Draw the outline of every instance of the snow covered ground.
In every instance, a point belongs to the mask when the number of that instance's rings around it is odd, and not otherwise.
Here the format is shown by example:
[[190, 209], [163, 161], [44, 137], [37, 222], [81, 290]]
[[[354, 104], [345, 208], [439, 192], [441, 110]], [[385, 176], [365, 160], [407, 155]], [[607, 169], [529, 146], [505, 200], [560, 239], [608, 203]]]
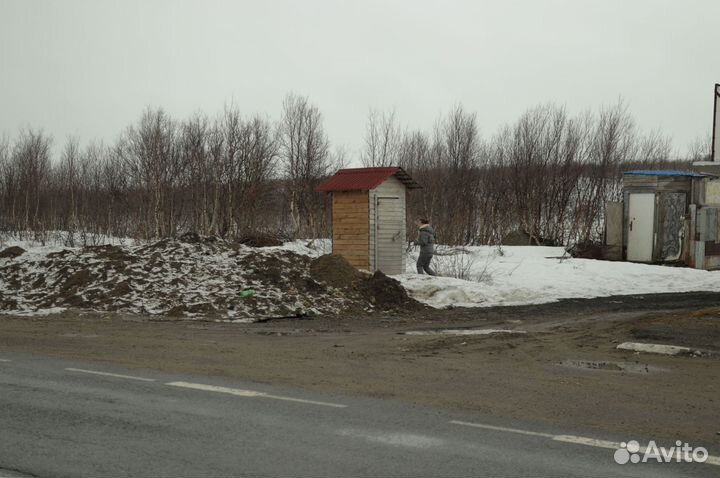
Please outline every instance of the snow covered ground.
[[[416, 250], [406, 254], [406, 274], [395, 276], [415, 299], [437, 308], [521, 305], [546, 303], [568, 298], [590, 298], [623, 295], [699, 291], [720, 291], [720, 271], [704, 271], [687, 268], [570, 258], [561, 247], [513, 246], [493, 247], [489, 246], [465, 247], [466, 254], [452, 254], [459, 249], [439, 246], [432, 265], [442, 277], [419, 275], [415, 272]], [[331, 252], [330, 240], [316, 240], [307, 248], [308, 241], [294, 241], [277, 248], [313, 256]]]
[[[720, 291], [720, 273], [685, 268], [572, 258], [566, 257], [562, 259], [564, 250], [558, 247], [503, 246], [501, 250], [496, 247], [468, 247], [469, 254], [450, 256], [435, 256], [433, 264], [443, 277], [420, 276], [413, 271], [417, 254], [409, 254], [407, 262], [407, 273], [397, 277], [413, 298], [435, 307], [459, 307], [537, 304], [557, 301], [564, 298], [587, 298], [622, 295], [698, 291]], [[465, 276], [468, 280], [455, 279], [453, 275]]]

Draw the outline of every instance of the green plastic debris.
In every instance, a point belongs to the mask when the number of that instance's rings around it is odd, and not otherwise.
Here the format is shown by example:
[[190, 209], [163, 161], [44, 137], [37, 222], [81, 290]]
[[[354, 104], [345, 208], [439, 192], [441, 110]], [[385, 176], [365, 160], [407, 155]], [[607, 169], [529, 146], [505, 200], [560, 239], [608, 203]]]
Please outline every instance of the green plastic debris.
[[251, 289], [247, 289], [245, 290], [244, 290], [239, 293], [240, 297], [244, 298], [251, 297], [255, 295], [255, 291]]

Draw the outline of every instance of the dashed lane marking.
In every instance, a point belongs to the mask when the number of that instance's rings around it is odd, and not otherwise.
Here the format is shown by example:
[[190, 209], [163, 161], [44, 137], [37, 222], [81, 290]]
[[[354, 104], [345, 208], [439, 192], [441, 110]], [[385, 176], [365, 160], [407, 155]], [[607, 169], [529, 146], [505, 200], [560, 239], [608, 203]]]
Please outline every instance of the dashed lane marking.
[[[450, 424], [490, 430], [513, 433], [550, 439], [554, 441], [595, 447], [609, 449], [620, 449], [620, 442], [611, 441], [571, 435], [559, 435], [529, 431], [520, 429], [502, 427], [477, 423], [452, 420]], [[704, 462], [706, 464], [720, 466], [720, 457], [709, 455]]]
[[119, 378], [141, 381], [150, 382], [155, 382], [155, 379], [134, 376], [119, 374], [97, 371], [83, 369], [71, 368], [65, 368], [66, 371], [89, 374]]
[[555, 435], [511, 428], [502, 427], [490, 425], [475, 423], [460, 421], [453, 420], [449, 422], [452, 424], [497, 431], [514, 433], [532, 436], [537, 436], [552, 439]]
[[225, 387], [203, 384], [184, 382], [169, 382], [165, 384], [171, 386], [199, 390], [218, 393], [223, 393], [237, 396], [254, 398], [255, 397], [279, 400], [308, 404], [338, 408], [346, 408], [347, 405], [311, 400], [302, 399], [291, 397], [268, 394], [263, 392]]
[[245, 397], [256, 397], [263, 394], [261, 392], [217, 386], [178, 381], [176, 382], [170, 382], [165, 384], [165, 385], [177, 387], [193, 389], [212, 392], [222, 393]]
[[620, 447], [620, 443], [611, 441], [595, 439], [591, 438], [569, 435], [556, 435], [551, 438], [556, 441], [577, 444], [602, 448], [614, 449], [618, 449]]
[[291, 397], [272, 395], [268, 394], [266, 395], [262, 395], [264, 398], [301, 403], [323, 406], [337, 408], [347, 408], [347, 405], [312, 400], [302, 399]]

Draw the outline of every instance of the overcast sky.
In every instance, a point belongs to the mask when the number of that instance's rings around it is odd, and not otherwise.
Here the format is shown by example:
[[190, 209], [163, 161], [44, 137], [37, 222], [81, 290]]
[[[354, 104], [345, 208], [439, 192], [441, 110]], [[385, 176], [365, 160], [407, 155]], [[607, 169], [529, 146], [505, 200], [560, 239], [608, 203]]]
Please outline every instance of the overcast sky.
[[61, 145], [69, 134], [78, 136], [84, 144], [94, 138], [112, 142], [125, 127], [137, 120], [146, 106], [161, 106], [178, 119], [199, 110], [213, 116], [232, 100], [245, 113], [279, 117], [283, 95], [291, 91], [308, 96], [324, 114], [326, 129], [333, 144], [346, 146], [351, 160], [361, 148], [369, 109], [392, 110], [406, 127], [430, 129], [437, 118], [458, 103], [477, 113], [482, 135], [488, 136], [535, 104], [551, 102], [566, 106], [571, 113], [610, 104], [623, 97], [642, 130], [660, 129], [673, 138], [675, 147], [683, 153], [689, 142], [711, 131], [713, 83], [720, 82], [720, 0], [634, 0], [418, 1], [263, 0], [251, 1], [66, 0], [60, 1], [0, 0], [0, 135], [15, 136], [21, 127], [43, 128]]

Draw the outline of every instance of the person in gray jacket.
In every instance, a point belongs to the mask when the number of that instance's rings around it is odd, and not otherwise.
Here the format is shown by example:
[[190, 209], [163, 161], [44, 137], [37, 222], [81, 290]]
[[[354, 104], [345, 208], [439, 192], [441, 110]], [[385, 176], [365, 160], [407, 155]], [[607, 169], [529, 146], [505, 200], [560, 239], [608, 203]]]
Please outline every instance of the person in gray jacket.
[[419, 229], [417, 238], [415, 244], [420, 246], [420, 253], [416, 264], [418, 273], [421, 274], [426, 273], [432, 276], [437, 276], [436, 272], [429, 267], [434, 254], [435, 232], [428, 220], [423, 218], [418, 220], [418, 225]]

